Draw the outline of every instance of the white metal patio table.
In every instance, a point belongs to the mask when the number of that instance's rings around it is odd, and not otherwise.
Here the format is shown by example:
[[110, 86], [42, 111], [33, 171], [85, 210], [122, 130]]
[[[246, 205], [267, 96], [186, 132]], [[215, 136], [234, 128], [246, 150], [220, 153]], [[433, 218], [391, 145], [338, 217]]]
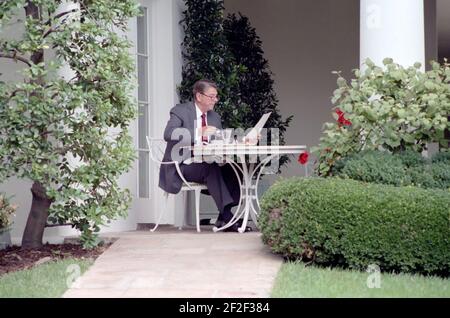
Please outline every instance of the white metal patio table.
[[[237, 209], [232, 218], [229, 222], [220, 228], [214, 227], [213, 230], [215, 232], [223, 230], [231, 226], [242, 218], [243, 220], [242, 224], [239, 228], [240, 233], [245, 232], [249, 218], [249, 216], [257, 227], [258, 215], [260, 208], [258, 197], [258, 184], [264, 169], [271, 160], [282, 155], [291, 155], [300, 154], [306, 151], [306, 146], [302, 145], [259, 145], [237, 144], [208, 144], [206, 145], [198, 145], [191, 147], [193, 154], [193, 162], [208, 162], [229, 163], [236, 175], [240, 185], [241, 197]], [[255, 156], [261, 156], [259, 162], [255, 161]], [[242, 180], [239, 173], [239, 171], [242, 175]]]

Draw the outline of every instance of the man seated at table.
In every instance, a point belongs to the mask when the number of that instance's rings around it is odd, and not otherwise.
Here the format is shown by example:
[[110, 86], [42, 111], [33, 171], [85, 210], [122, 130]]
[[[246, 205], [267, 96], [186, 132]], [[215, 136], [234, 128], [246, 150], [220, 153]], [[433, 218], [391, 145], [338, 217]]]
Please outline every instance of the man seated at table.
[[[209, 80], [204, 79], [196, 82], [193, 87], [193, 97], [194, 101], [176, 105], [170, 111], [170, 117], [164, 132], [164, 138], [167, 143], [163, 161], [177, 161], [181, 163], [180, 168], [183, 175], [187, 181], [206, 184], [209, 193], [213, 198], [219, 211], [219, 215], [215, 226], [221, 227], [230, 221], [233, 215], [231, 209], [239, 203], [240, 195], [239, 183], [235, 174], [230, 165], [226, 164], [221, 167], [216, 162], [210, 163], [204, 162], [187, 164], [186, 160], [191, 157], [191, 151], [186, 151], [182, 146], [206, 143], [210, 141], [209, 133], [217, 129], [222, 129], [221, 116], [212, 109], [219, 99], [216, 84]], [[181, 190], [182, 181], [178, 174], [174, 165], [161, 165], [159, 180], [159, 185], [165, 192], [176, 194]], [[224, 231], [238, 231], [238, 222]]]

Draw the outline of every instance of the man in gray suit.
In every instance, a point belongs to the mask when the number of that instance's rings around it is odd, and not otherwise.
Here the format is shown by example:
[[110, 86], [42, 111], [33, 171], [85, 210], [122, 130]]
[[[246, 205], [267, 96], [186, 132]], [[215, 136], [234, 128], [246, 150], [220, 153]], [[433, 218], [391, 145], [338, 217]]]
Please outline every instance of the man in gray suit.
[[[209, 193], [213, 198], [219, 210], [219, 216], [215, 226], [220, 227], [229, 222], [232, 216], [231, 208], [239, 203], [240, 196], [239, 184], [231, 167], [227, 164], [221, 167], [216, 163], [182, 163], [191, 157], [191, 152], [182, 147], [209, 142], [212, 137], [210, 133], [217, 129], [222, 129], [221, 116], [212, 110], [219, 99], [216, 84], [208, 80], [199, 80], [194, 84], [193, 91], [194, 101], [176, 105], [170, 110], [170, 118], [164, 132], [164, 138], [167, 143], [163, 161], [178, 161], [183, 175], [187, 181], [206, 184]], [[164, 191], [176, 194], [181, 190], [182, 181], [178, 174], [174, 165], [161, 165], [159, 180], [159, 185]], [[237, 231], [239, 225], [235, 222], [234, 226], [229, 227], [227, 231]]]

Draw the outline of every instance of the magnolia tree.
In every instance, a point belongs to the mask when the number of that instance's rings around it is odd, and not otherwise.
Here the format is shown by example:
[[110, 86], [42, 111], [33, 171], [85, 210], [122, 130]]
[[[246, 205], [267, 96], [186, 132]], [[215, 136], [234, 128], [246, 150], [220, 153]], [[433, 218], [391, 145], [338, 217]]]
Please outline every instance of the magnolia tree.
[[337, 122], [324, 124], [324, 135], [320, 140], [319, 146], [312, 149], [318, 156], [318, 164], [317, 168], [320, 175], [330, 175], [333, 167], [337, 160], [350, 154], [364, 150], [383, 150], [393, 152], [408, 150], [420, 152], [427, 149], [427, 143], [438, 142], [447, 147], [449, 142], [444, 139], [444, 131], [450, 127], [450, 123], [447, 116], [450, 112], [450, 65], [446, 62], [442, 65], [433, 62], [431, 71], [425, 72], [420, 71], [421, 63], [416, 63], [413, 67], [405, 68], [395, 63], [389, 57], [383, 61], [384, 67], [377, 66], [370, 60], [365, 61], [367, 68], [363, 71], [358, 69], [354, 71], [355, 78], [349, 83], [336, 72], [338, 76], [337, 85], [332, 101], [336, 105], [334, 116]]
[[[134, 80], [134, 64], [129, 52], [130, 42], [122, 35], [126, 30], [128, 21], [140, 11], [134, 0], [82, 0], [72, 1], [70, 6], [60, 0], [1, 0], [0, 5], [0, 57], [22, 66], [21, 81], [6, 81], [3, 73], [0, 80], [0, 182], [12, 176], [32, 180], [32, 203], [22, 242], [23, 249], [41, 247], [44, 227], [57, 224], [69, 224], [81, 231], [81, 239], [84, 247], [91, 247], [96, 245], [99, 226], [127, 213], [130, 197], [129, 191], [120, 189], [117, 182], [117, 177], [129, 169], [135, 156], [128, 130], [129, 124], [136, 116], [136, 105], [131, 96]], [[12, 39], [6, 30], [11, 29], [23, 29], [23, 33]], [[71, 78], [61, 78], [61, 68], [70, 69]]]

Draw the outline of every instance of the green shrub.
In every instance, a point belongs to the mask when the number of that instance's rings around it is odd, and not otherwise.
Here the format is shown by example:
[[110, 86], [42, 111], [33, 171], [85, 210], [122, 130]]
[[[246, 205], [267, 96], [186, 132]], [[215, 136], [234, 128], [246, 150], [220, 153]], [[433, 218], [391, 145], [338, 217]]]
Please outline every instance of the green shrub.
[[433, 175], [429, 172], [431, 172], [429, 168], [430, 167], [422, 166], [418, 166], [414, 167], [411, 167], [407, 172], [411, 179], [411, 181], [412, 185], [423, 188], [439, 188], [440, 183], [435, 180]]
[[440, 162], [444, 162], [450, 165], [450, 152], [448, 151], [444, 152], [439, 152], [433, 155], [431, 159], [432, 162], [435, 163]]
[[430, 165], [431, 174], [432, 174], [435, 180], [438, 180], [439, 184], [439, 188], [443, 189], [447, 189], [450, 190], [450, 162], [445, 163], [443, 162], [437, 162]]
[[450, 188], [450, 161], [446, 161], [447, 157], [439, 153], [433, 157], [432, 163], [418, 153], [410, 151], [394, 154], [384, 151], [365, 151], [353, 154], [338, 161], [333, 168], [333, 175], [360, 181], [375, 183], [386, 184], [398, 186], [413, 185], [425, 188], [436, 188], [446, 190]]
[[342, 166], [343, 167], [336, 171], [336, 175], [341, 177], [368, 182], [396, 185], [398, 186], [409, 183], [409, 179], [405, 177], [405, 168], [401, 159], [397, 156], [393, 156], [387, 152], [375, 151], [369, 151], [360, 154], [356, 154], [345, 160], [343, 160]]
[[1, 233], [2, 229], [6, 229], [11, 226], [12, 222], [11, 220], [14, 215], [17, 208], [17, 206], [15, 205], [10, 204], [9, 198], [4, 195], [6, 194], [0, 193], [0, 231]]
[[448, 146], [444, 131], [450, 128], [448, 117], [450, 110], [450, 64], [445, 60], [443, 64], [431, 62], [431, 70], [423, 73], [419, 62], [410, 67], [406, 68], [396, 63], [390, 58], [384, 58], [382, 67], [375, 65], [370, 59], [366, 59], [364, 69], [354, 69], [354, 78], [348, 81], [337, 72], [337, 89], [333, 92], [332, 102], [335, 106], [333, 114], [335, 121], [325, 123], [323, 127], [323, 135], [318, 146], [311, 148], [311, 152], [317, 156], [316, 173], [321, 176], [329, 176], [333, 167], [337, 160], [364, 149], [376, 150], [381, 149], [396, 153], [405, 150], [411, 150], [420, 153], [427, 148], [427, 144], [431, 142], [438, 142], [444, 146]]
[[408, 150], [404, 151], [403, 151], [393, 155], [396, 156], [402, 161], [403, 165], [409, 168], [410, 167], [419, 166], [424, 165], [428, 163], [428, 160], [422, 156], [419, 152]]
[[442, 161], [423, 166], [418, 166], [408, 169], [407, 174], [410, 176], [412, 184], [419, 187], [427, 188], [431, 188], [450, 189], [450, 165], [447, 163]]
[[450, 244], [449, 221], [450, 193], [440, 190], [428, 190], [415, 187], [398, 187], [376, 184], [370, 184], [336, 178], [293, 178], [274, 184], [264, 195], [261, 202], [260, 226], [263, 242], [269, 245], [273, 251], [291, 259], [300, 258], [324, 265], [335, 265], [364, 270], [371, 264], [378, 264], [383, 271], [401, 271], [448, 276], [450, 269]]

